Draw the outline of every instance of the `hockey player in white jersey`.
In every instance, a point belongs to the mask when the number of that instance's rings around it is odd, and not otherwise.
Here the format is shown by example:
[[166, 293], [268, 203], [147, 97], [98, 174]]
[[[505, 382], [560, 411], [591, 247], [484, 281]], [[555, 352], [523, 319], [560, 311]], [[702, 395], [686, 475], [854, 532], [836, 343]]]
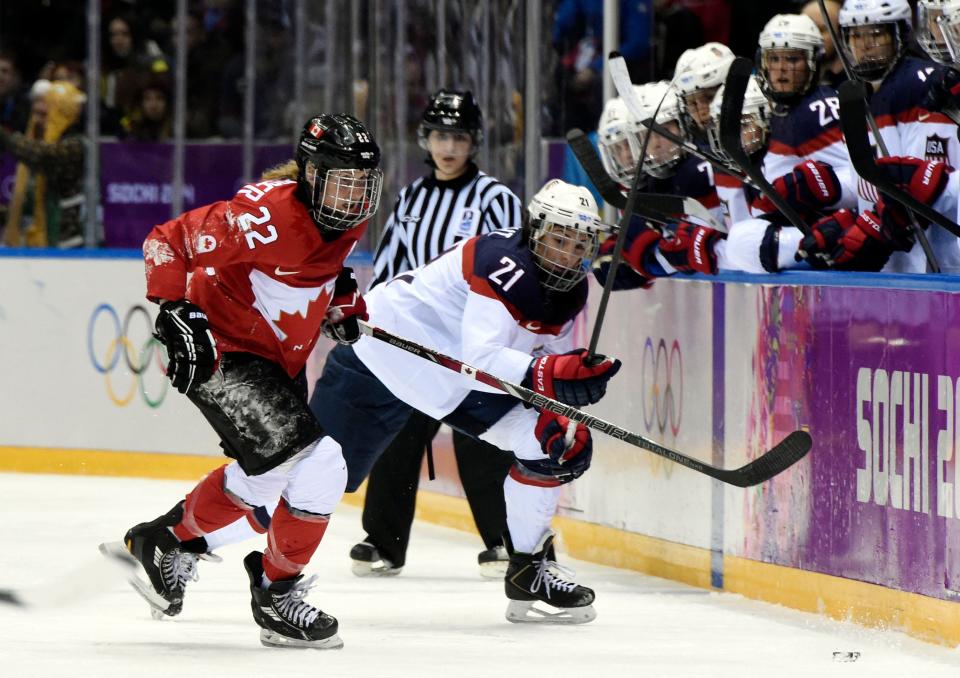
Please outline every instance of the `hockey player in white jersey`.
[[[875, 90], [870, 100], [870, 107], [890, 156], [910, 157], [932, 161], [941, 160], [953, 167], [960, 163], [960, 143], [957, 139], [957, 126], [942, 113], [929, 110], [927, 100], [932, 84], [942, 80], [944, 66], [905, 54], [912, 31], [912, 11], [907, 0], [847, 0], [841, 9], [839, 20], [843, 41], [851, 57], [851, 65], [858, 76], [872, 83]], [[927, 236], [944, 272], [960, 272], [960, 245], [954, 236], [937, 225], [928, 228]], [[908, 252], [897, 252], [891, 258], [885, 270], [907, 272], [925, 272], [926, 257], [918, 244]], [[874, 187], [861, 180], [859, 184], [860, 211], [874, 208], [879, 198]]]
[[[463, 241], [425, 266], [400, 275], [365, 296], [371, 323], [496, 375], [572, 405], [582, 406], [599, 401], [620, 362], [573, 348], [571, 334], [574, 317], [583, 309], [587, 294], [586, 274], [604, 226], [588, 190], [555, 180], [543, 187], [527, 206], [524, 228], [493, 232]], [[505, 483], [510, 560], [505, 581], [509, 621], [591, 622], [594, 591], [568, 580], [556, 566], [550, 523], [556, 509], [561, 485], [581, 475], [589, 466], [593, 444], [588, 428], [546, 411], [539, 413], [500, 392], [368, 336], [351, 346], [337, 346], [329, 355], [310, 404], [324, 430], [340, 440], [348, 470], [347, 492], [355, 491], [413, 408], [514, 454], [515, 462]]]
[[709, 107], [718, 89], [724, 82], [730, 66], [735, 58], [733, 53], [725, 44], [710, 42], [699, 47], [684, 52], [677, 61], [673, 82], [680, 93], [680, 103], [687, 131], [698, 143], [706, 144], [706, 130], [709, 120]]

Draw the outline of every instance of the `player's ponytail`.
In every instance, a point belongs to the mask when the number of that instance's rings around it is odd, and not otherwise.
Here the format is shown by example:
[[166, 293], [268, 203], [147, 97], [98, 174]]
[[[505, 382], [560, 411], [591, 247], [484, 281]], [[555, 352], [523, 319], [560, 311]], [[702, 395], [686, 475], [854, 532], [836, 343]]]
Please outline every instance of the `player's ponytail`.
[[261, 181], [278, 180], [282, 180], [286, 179], [293, 180], [297, 180], [299, 172], [296, 160], [290, 159], [267, 169], [261, 174]]

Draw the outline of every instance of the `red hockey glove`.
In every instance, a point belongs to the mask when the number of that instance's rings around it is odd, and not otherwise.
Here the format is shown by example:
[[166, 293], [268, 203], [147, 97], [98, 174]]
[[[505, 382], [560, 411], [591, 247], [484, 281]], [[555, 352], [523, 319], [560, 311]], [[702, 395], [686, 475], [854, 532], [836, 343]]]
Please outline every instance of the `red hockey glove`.
[[810, 234], [802, 239], [796, 255], [797, 260], [805, 260], [814, 268], [821, 269], [832, 268], [840, 270], [879, 271], [883, 268], [894, 248], [882, 225], [881, 220], [873, 213], [868, 211], [858, 216], [853, 212], [844, 209], [813, 224]]
[[605, 393], [608, 381], [619, 371], [622, 362], [599, 354], [590, 356], [586, 349], [578, 349], [567, 353], [542, 356], [533, 360], [527, 370], [522, 385], [550, 398], [578, 407], [588, 405], [599, 401]]
[[[772, 185], [778, 195], [799, 212], [806, 214], [827, 208], [833, 205], [840, 199], [842, 191], [839, 180], [831, 165], [818, 161], [808, 160], [796, 165], [792, 171], [774, 180]], [[777, 208], [767, 196], [761, 196], [751, 205], [754, 210], [766, 214], [778, 212]]]
[[894, 183], [919, 201], [930, 206], [942, 193], [948, 180], [950, 169], [943, 161], [932, 161], [909, 157], [892, 156], [878, 159], [876, 164], [882, 168]]
[[625, 245], [623, 252], [623, 259], [637, 274], [647, 279], [651, 279], [655, 277], [654, 271], [660, 269], [658, 264], [655, 269], [648, 265], [650, 258], [655, 257], [656, 245], [661, 241], [662, 237], [659, 231], [645, 226], [642, 231], [630, 242]]
[[164, 302], [161, 306], [155, 324], [156, 336], [166, 347], [169, 360], [166, 372], [173, 386], [181, 393], [186, 393], [192, 388], [209, 380], [215, 371], [218, 357], [216, 342], [210, 329], [207, 316], [199, 307], [186, 300]]
[[707, 274], [717, 274], [717, 261], [714, 249], [717, 241], [726, 238], [726, 234], [711, 228], [692, 224], [688, 222], [682, 221], [677, 224], [675, 232], [672, 237], [665, 237], [659, 243], [660, 252], [670, 265], [680, 272], [689, 274], [697, 272]]
[[[904, 206], [898, 203], [881, 198], [876, 204], [875, 213], [879, 217], [883, 230], [883, 235], [889, 240], [893, 250], [909, 251], [915, 243], [915, 237], [909, 212]], [[918, 224], [925, 229], [930, 223], [918, 216]]]
[[[629, 264], [617, 266], [616, 276], [612, 286], [613, 291], [640, 288], [648, 288], [653, 285], [653, 280], [633, 270]], [[600, 246], [597, 254], [592, 263], [592, 269], [595, 277], [600, 285], [605, 285], [617, 239], [615, 235], [607, 238]], [[624, 252], [631, 242], [628, 234], [628, 240], [625, 244]]]
[[343, 268], [338, 276], [335, 285], [334, 294], [327, 311], [322, 327], [323, 334], [329, 338], [342, 344], [354, 344], [361, 335], [358, 320], [368, 320], [369, 316], [367, 312], [365, 302], [359, 291], [357, 282], [353, 271], [349, 268]]
[[545, 454], [552, 460], [560, 465], [575, 478], [583, 474], [589, 467], [592, 457], [592, 438], [590, 432], [585, 425], [575, 422], [567, 418], [545, 410], [539, 415], [535, 429], [535, 433]]

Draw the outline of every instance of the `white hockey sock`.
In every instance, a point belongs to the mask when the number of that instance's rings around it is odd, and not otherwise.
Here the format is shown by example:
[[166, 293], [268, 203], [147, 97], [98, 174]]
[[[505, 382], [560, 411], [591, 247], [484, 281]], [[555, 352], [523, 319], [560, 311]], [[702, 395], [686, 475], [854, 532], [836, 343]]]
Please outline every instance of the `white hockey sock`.
[[246, 516], [244, 516], [230, 524], [205, 535], [209, 550], [213, 551], [218, 548], [229, 544], [238, 543], [256, 537], [262, 537], [264, 536], [253, 529]]
[[507, 518], [507, 524], [514, 550], [518, 552], [532, 553], [543, 535], [550, 527], [552, 519], [556, 511], [560, 493], [560, 487], [540, 487], [523, 484], [507, 476], [504, 485], [504, 490]]

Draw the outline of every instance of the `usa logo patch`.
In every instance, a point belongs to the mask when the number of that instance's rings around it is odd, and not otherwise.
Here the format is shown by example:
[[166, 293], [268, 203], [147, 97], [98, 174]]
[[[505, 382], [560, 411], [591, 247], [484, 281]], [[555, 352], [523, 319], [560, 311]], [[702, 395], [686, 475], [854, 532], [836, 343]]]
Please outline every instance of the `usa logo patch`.
[[931, 161], [937, 160], [946, 162], [947, 158], [947, 151], [948, 139], [937, 135], [932, 135], [927, 138], [925, 146], [925, 159]]

